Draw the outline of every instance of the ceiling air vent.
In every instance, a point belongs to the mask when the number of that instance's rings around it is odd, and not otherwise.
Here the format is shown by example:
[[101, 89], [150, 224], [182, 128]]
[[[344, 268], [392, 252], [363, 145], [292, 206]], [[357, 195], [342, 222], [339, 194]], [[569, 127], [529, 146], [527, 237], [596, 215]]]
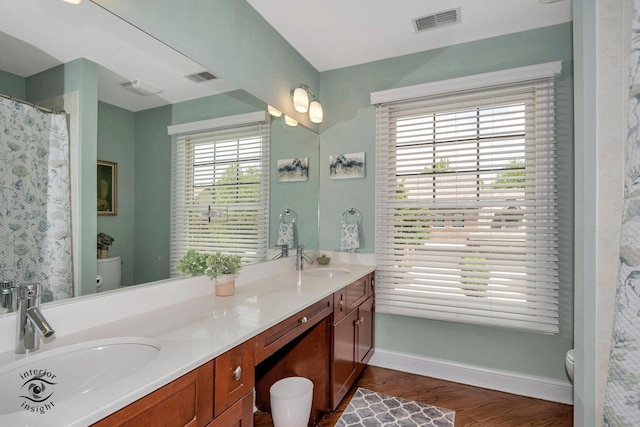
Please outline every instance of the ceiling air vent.
[[458, 8], [447, 10], [430, 15], [414, 19], [414, 28], [416, 32], [420, 32], [432, 29], [446, 25], [454, 24], [460, 22], [460, 8]]
[[198, 83], [212, 80], [217, 79], [217, 77], [209, 72], [208, 71], [204, 71], [204, 72], [197, 73], [185, 76], [188, 79], [196, 83]]

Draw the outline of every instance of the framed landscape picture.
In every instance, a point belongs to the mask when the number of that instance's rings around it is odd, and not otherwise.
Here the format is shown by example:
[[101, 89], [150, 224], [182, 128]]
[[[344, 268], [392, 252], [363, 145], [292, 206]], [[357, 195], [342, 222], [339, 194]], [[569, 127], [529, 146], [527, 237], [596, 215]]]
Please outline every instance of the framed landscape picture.
[[97, 211], [98, 215], [117, 215], [117, 163], [98, 160], [97, 165]]

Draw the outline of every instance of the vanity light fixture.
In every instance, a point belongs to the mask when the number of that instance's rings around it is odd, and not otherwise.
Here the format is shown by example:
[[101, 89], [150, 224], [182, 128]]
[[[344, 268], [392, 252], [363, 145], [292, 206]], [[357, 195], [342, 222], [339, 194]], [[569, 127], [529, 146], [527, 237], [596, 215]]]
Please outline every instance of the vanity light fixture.
[[289, 115], [284, 115], [284, 120], [287, 125], [292, 127], [296, 127], [298, 124], [298, 122], [294, 119], [288, 116]]
[[291, 91], [291, 95], [295, 110], [302, 113], [309, 113], [310, 121], [314, 123], [322, 123], [323, 119], [323, 111], [322, 106], [317, 99], [312, 89], [308, 86], [304, 84], [299, 84], [295, 89]]
[[62, 0], [65, 2], [72, 4], [80, 4], [82, 0]]
[[272, 116], [277, 118], [282, 116], [283, 113], [281, 111], [270, 105], [268, 105], [267, 108], [268, 113]]

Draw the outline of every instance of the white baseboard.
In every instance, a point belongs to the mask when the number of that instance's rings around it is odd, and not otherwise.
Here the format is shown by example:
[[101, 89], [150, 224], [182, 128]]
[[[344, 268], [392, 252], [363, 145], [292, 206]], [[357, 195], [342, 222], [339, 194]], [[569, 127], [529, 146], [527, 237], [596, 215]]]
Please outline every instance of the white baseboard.
[[369, 363], [371, 365], [469, 385], [530, 397], [567, 404], [573, 404], [573, 385], [568, 381], [563, 381], [481, 367], [402, 353], [376, 349]]

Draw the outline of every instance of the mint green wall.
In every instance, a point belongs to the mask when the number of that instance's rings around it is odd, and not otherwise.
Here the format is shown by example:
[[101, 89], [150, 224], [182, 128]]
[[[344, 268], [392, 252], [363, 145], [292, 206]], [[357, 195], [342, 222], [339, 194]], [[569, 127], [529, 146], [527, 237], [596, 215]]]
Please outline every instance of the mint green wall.
[[213, 0], [193, 2], [188, 4], [171, 0], [138, 0], [134, 2], [123, 0], [92, 0], [202, 65], [215, 74], [231, 82], [257, 98], [274, 106], [313, 128], [318, 127], [308, 121], [308, 115], [297, 113], [293, 108], [289, 95], [290, 90], [300, 83], [305, 83], [318, 92], [319, 73], [245, 1], [231, 0]]
[[[287, 208], [292, 209], [297, 215], [298, 219], [295, 227], [296, 237], [296, 243], [304, 245], [305, 250], [319, 249], [318, 234], [318, 202], [319, 180], [319, 136], [303, 126], [293, 127], [287, 126], [282, 119], [272, 120], [271, 133], [270, 217], [270, 248], [274, 248], [277, 241], [278, 231], [280, 220], [279, 215]], [[278, 182], [277, 165], [277, 160], [282, 159], [301, 158], [309, 158], [309, 177], [308, 181], [292, 182]], [[290, 222], [290, 218], [286, 218], [286, 223]]]
[[96, 292], [96, 241], [97, 227], [96, 204], [97, 193], [96, 182], [98, 99], [98, 72], [97, 63], [81, 58], [26, 78], [26, 99], [32, 102], [48, 99], [62, 94], [79, 91], [79, 160], [81, 167], [78, 180], [79, 190], [79, 199], [81, 215], [79, 226], [80, 239], [77, 250], [80, 255], [80, 294], [90, 294]]
[[171, 122], [171, 106], [164, 106], [135, 113], [135, 147], [134, 152], [135, 172], [134, 238], [133, 251], [135, 257], [133, 265], [133, 283], [144, 283], [167, 278], [170, 274], [169, 255], [170, 223], [171, 153], [170, 138], [167, 134], [167, 127]]
[[205, 97], [179, 103], [173, 104], [172, 111], [171, 124], [178, 124], [210, 119], [259, 111], [263, 111], [267, 108], [264, 103], [242, 90], [227, 92], [217, 95]]
[[26, 99], [26, 82], [24, 78], [14, 74], [0, 70], [0, 93], [20, 99]]
[[97, 221], [98, 232], [103, 232], [113, 237], [115, 241], [109, 250], [109, 257], [121, 256], [122, 265], [122, 285], [129, 285], [133, 283], [134, 249], [134, 159], [135, 124], [133, 112], [102, 102], [98, 102], [98, 136], [97, 159], [117, 163], [117, 216], [98, 216]]
[[[557, 379], [565, 380], [564, 359], [566, 351], [572, 347], [573, 322], [572, 299], [572, 259], [573, 171], [571, 161], [573, 156], [572, 113], [572, 28], [569, 23], [468, 43], [321, 73], [321, 97], [325, 111], [325, 122], [321, 125], [320, 144], [321, 173], [320, 194], [320, 248], [326, 250], [336, 249], [339, 244], [340, 217], [345, 208], [354, 207], [363, 213], [362, 252], [374, 252], [375, 109], [370, 103], [370, 92], [558, 60], [563, 60], [563, 72], [558, 91], [558, 137], [562, 171], [560, 175], [564, 204], [561, 208], [561, 246], [561, 334], [547, 335], [389, 315], [377, 315], [376, 347], [380, 349]], [[366, 152], [366, 177], [362, 179], [330, 180], [328, 176], [328, 155], [351, 152]]]

